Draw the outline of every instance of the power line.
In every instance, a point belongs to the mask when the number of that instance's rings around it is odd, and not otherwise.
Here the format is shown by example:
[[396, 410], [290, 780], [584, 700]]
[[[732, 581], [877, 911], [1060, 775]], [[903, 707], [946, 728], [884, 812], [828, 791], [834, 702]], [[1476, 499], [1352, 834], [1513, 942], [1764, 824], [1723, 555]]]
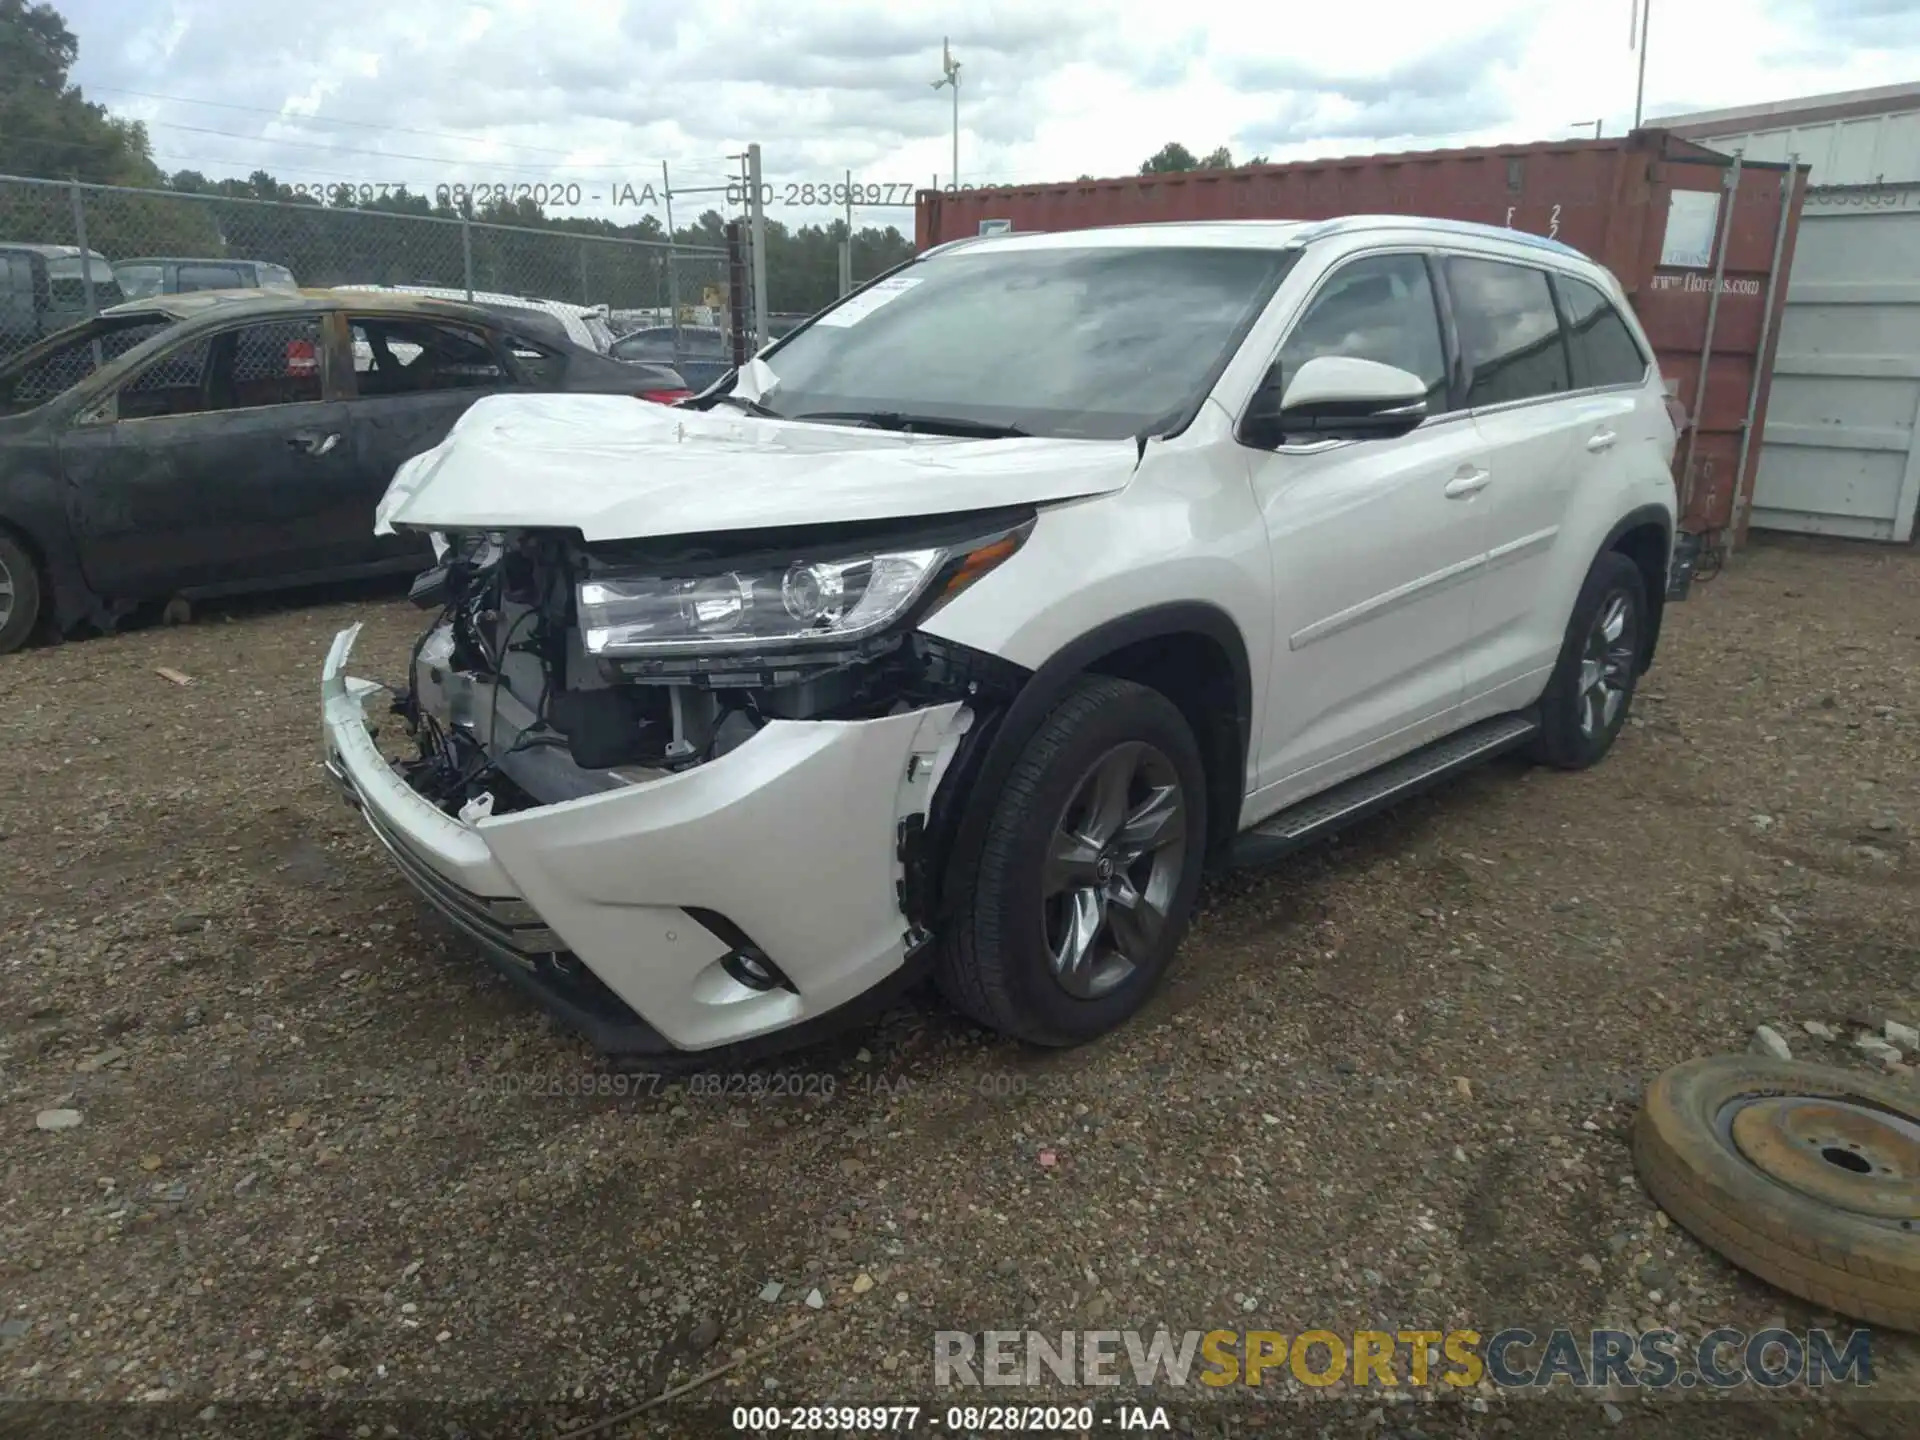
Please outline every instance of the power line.
[[496, 145], [504, 148], [564, 156], [573, 153], [569, 150], [496, 140], [488, 137], [450, 132], [440, 132], [316, 115], [290, 114], [280, 110], [228, 102], [164, 95], [114, 86], [92, 85], [88, 89], [132, 96], [174, 104], [193, 105], [273, 116], [284, 123], [367, 129], [387, 133]]

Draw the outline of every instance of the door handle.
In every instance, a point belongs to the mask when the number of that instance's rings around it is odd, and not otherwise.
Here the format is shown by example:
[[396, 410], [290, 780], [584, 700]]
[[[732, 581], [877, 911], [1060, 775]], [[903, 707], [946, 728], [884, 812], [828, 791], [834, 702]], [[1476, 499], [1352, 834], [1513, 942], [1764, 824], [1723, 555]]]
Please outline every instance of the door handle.
[[1601, 431], [1590, 437], [1586, 442], [1586, 449], [1591, 452], [1601, 452], [1611, 447], [1616, 441], [1616, 434], [1611, 431]]
[[1490, 483], [1491, 476], [1489, 471], [1482, 469], [1468, 469], [1459, 473], [1446, 484], [1444, 491], [1446, 498], [1467, 498], [1476, 494]]
[[290, 436], [287, 441], [288, 445], [314, 456], [323, 456], [331, 452], [338, 444], [340, 437], [339, 432], [330, 432], [322, 433], [310, 431], [302, 431]]

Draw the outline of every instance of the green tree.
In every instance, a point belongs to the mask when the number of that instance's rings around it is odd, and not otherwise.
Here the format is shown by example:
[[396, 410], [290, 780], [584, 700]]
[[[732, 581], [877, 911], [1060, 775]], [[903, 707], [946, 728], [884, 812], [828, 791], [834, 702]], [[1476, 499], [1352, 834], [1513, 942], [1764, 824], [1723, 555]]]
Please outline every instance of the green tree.
[[1140, 173], [1144, 175], [1187, 172], [1198, 168], [1199, 163], [1188, 149], [1178, 142], [1169, 142], [1140, 166]]
[[67, 78], [78, 55], [78, 42], [59, 13], [49, 4], [27, 4], [25, 0], [0, 0], [0, 173], [69, 178], [125, 185], [151, 185], [159, 179], [143, 124], [113, 119], [102, 106], [90, 103]]
[[1229, 148], [1223, 145], [1218, 147], [1201, 160], [1198, 168], [1207, 169], [1232, 169], [1234, 165]]

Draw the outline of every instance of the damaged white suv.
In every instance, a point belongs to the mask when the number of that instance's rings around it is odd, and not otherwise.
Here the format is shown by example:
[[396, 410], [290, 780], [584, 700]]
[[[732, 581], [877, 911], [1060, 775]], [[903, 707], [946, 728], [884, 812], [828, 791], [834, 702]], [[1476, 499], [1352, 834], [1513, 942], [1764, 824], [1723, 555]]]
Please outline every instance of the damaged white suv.
[[1615, 739], [1689, 559], [1674, 560], [1673, 418], [1646, 337], [1608, 273], [1559, 243], [1457, 222], [1357, 217], [1337, 221], [1182, 224], [984, 238], [938, 247], [815, 318], [707, 394], [673, 409], [585, 395], [485, 398], [391, 483], [376, 528], [432, 532], [443, 562], [415, 585], [415, 600], [436, 613], [393, 704], [413, 738], [404, 761], [382, 758], [362, 710], [387, 688], [347, 675], [356, 626], [337, 637], [322, 678], [327, 765], [407, 877], [502, 969], [606, 1051], [632, 1057], [775, 1048], [852, 1017], [930, 972], [960, 1010], [1009, 1034], [1052, 1046], [1096, 1037], [1138, 1010], [1168, 968], [1207, 862], [1268, 859], [1470, 763], [1519, 746], [1563, 768], [1593, 764]]

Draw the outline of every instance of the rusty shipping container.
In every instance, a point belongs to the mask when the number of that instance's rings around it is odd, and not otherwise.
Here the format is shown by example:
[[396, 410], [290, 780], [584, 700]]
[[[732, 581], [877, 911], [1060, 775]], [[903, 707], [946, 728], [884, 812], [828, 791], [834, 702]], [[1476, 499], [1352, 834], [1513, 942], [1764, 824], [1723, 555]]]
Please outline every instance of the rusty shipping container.
[[993, 230], [1052, 231], [1159, 221], [1267, 218], [1317, 220], [1355, 214], [1404, 214], [1482, 222], [1553, 236], [1605, 265], [1620, 279], [1655, 347], [1662, 372], [1691, 419], [1674, 458], [1685, 526], [1715, 540], [1744, 539], [1780, 317], [1805, 187], [1806, 166], [1743, 162], [1655, 128], [1618, 138], [1409, 153], [1035, 186], [918, 192], [915, 235], [920, 248]]

